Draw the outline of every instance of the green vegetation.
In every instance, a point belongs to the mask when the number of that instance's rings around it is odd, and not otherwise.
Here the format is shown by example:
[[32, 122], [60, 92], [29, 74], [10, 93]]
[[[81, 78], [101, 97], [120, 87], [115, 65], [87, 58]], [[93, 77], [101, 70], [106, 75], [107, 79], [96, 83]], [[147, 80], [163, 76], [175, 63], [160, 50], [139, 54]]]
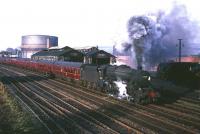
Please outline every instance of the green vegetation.
[[2, 89], [0, 92], [0, 134], [40, 134], [38, 133], [46, 134], [47, 132], [47, 131], [35, 117], [21, 105], [19, 104], [15, 98], [10, 95], [6, 93], [2, 93]]

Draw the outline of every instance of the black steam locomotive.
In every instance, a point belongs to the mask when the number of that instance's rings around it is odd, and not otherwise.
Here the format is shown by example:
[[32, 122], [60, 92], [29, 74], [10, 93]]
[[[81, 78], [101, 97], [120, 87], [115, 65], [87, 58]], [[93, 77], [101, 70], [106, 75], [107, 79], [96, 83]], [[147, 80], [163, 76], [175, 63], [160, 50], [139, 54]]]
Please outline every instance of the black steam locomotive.
[[118, 66], [114, 65], [105, 65], [99, 66], [88, 64], [86, 64], [81, 66], [81, 79], [85, 85], [89, 84], [99, 88], [105, 91], [113, 94], [117, 94], [119, 92], [120, 88], [117, 83], [117, 82], [121, 82], [121, 83], [126, 85], [127, 95], [126, 97], [131, 101], [133, 101], [136, 103], [148, 103], [156, 100], [159, 95], [158, 94], [152, 87], [150, 81], [151, 78], [149, 73], [145, 71], [132, 69], [129, 67], [125, 65]]

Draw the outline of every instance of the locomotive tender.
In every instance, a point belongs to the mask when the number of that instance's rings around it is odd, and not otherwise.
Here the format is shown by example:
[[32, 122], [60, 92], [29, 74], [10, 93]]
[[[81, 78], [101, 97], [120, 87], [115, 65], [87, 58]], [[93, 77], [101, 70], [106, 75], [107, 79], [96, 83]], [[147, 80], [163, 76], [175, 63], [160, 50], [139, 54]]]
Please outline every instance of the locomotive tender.
[[0, 60], [1, 63], [13, 65], [27, 69], [29, 69], [37, 71], [48, 74], [66, 78], [71, 80], [84, 86], [116, 95], [119, 91], [120, 86], [119, 88], [116, 84], [116, 82], [121, 82], [124, 84], [126, 84], [126, 88], [128, 96], [126, 96], [129, 100], [133, 101], [136, 103], [148, 103], [154, 101], [155, 101], [158, 96], [158, 94], [151, 86], [150, 82], [150, 77], [149, 73], [145, 71], [132, 69], [129, 67], [125, 65], [118, 66], [114, 65], [101, 65], [85, 64], [78, 62], [68, 62], [56, 61], [52, 62], [48, 61], [37, 61], [28, 59], [10, 58], [5, 58]]

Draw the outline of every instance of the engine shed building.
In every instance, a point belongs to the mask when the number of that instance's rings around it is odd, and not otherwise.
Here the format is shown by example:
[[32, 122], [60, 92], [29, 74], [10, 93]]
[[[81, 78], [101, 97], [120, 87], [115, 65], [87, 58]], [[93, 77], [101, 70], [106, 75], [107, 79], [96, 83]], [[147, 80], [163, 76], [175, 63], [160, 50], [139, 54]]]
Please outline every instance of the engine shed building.
[[57, 61], [66, 61], [79, 62], [83, 62], [83, 60], [84, 54], [78, 51], [67, 46], [66, 47], [59, 49], [49, 49], [38, 52], [34, 54], [33, 54], [31, 58], [35, 60], [40, 60]]
[[116, 58], [115, 56], [111, 54], [106, 52], [107, 51], [102, 50], [94, 49], [88, 52], [84, 55], [84, 63], [87, 64], [99, 64], [97, 65], [109, 64], [114, 63]]
[[94, 47], [90, 48], [92, 49], [85, 50], [85, 48], [83, 52], [83, 50], [76, 50], [67, 46], [66, 47], [59, 49], [49, 49], [38, 52], [34, 54], [33, 54], [31, 58], [35, 60], [40, 60], [57, 61], [66, 61], [77, 62], [81, 62], [85, 64], [99, 64], [97, 65], [109, 64], [115, 62], [115, 59], [116, 57], [109, 53], [103, 50], [99, 50], [98, 48]]

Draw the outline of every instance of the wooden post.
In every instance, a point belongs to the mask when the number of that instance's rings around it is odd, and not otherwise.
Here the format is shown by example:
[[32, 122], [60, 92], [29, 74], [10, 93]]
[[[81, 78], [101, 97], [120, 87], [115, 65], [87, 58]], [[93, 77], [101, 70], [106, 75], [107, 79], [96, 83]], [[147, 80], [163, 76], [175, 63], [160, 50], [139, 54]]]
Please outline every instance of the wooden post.
[[5, 93], [5, 87], [3, 83], [1, 81], [0, 84], [0, 93], [3, 94]]
[[0, 90], [2, 90], [2, 82], [0, 82]]
[[0, 94], [3, 94], [2, 82], [0, 82]]

